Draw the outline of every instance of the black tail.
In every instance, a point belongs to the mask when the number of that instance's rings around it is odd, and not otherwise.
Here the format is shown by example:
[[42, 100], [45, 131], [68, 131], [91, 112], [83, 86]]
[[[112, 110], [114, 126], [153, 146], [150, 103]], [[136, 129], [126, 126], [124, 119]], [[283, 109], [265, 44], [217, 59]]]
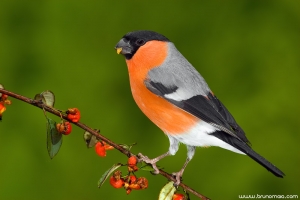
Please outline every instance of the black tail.
[[228, 134], [221, 131], [218, 131], [211, 134], [234, 147], [248, 155], [250, 157], [276, 176], [282, 178], [285, 174], [275, 166], [268, 161], [264, 158], [255, 152], [249, 145], [242, 141]]

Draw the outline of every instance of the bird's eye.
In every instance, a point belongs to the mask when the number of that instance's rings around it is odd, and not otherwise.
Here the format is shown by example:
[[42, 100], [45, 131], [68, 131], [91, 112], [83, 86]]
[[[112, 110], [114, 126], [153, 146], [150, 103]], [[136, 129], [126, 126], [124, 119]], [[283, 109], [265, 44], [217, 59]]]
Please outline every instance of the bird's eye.
[[135, 43], [137, 44], [135, 45], [141, 46], [145, 44], [145, 40], [141, 39], [138, 39]]

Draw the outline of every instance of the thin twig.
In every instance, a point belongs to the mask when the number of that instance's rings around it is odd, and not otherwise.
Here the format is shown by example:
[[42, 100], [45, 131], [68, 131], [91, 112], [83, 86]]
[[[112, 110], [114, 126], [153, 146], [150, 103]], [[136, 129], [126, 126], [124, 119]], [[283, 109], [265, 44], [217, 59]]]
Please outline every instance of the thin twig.
[[[42, 109], [46, 110], [46, 111], [64, 119], [74, 124], [84, 130], [89, 132], [96, 137], [96, 138], [104, 141], [128, 157], [137, 155], [133, 154], [128, 150], [120, 146], [102, 135], [98, 133], [98, 132], [84, 124], [80, 122], [74, 123], [72, 122], [68, 119], [66, 114], [62, 114], [61, 111], [58, 110], [52, 107], [50, 107], [43, 103], [42, 101], [38, 100], [31, 99], [27, 97], [14, 93], [10, 91], [6, 90], [0, 88], [0, 93], [3, 93], [14, 98], [22, 101]], [[181, 182], [180, 186], [187, 191], [204, 200], [209, 200], [209, 198], [199, 193], [185, 184]], [[175, 181], [176, 181], [174, 177], [170, 174], [162, 170], [159, 170], [159, 174], [165, 177], [170, 180]]]

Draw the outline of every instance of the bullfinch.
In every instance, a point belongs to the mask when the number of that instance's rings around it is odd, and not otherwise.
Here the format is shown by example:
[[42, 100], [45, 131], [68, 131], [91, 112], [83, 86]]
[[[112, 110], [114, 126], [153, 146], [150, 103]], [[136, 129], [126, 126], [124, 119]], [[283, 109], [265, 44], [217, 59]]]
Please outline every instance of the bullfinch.
[[173, 43], [166, 37], [156, 32], [141, 30], [127, 33], [117, 44], [115, 48], [118, 54], [124, 55], [128, 67], [131, 91], [135, 102], [145, 115], [165, 133], [169, 140], [170, 144], [169, 150], [165, 153], [151, 160], [146, 156], [139, 154], [141, 160], [151, 165], [156, 173], [159, 173], [156, 163], [161, 159], [169, 155], [175, 155], [181, 143], [187, 145], [187, 158], [182, 168], [179, 172], [173, 174], [176, 178], [176, 185], [180, 184], [182, 175], [189, 161], [193, 158], [196, 147], [203, 147], [216, 146], [241, 154], [247, 155], [278, 177], [283, 177], [284, 173], [264, 158], [257, 153], [250, 147], [250, 143], [241, 127], [237, 123], [231, 114], [211, 90], [205, 80], [199, 73], [177, 49]]

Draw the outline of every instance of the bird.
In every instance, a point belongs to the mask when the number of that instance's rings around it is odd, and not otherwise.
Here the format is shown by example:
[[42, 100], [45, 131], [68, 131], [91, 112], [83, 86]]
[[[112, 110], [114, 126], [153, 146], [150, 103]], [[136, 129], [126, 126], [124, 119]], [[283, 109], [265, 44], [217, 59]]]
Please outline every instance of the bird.
[[152, 166], [155, 174], [160, 173], [156, 163], [165, 157], [171, 155], [175, 155], [179, 148], [180, 143], [186, 145], [187, 149], [187, 158], [181, 170], [173, 174], [175, 179], [174, 184], [178, 186], [181, 182], [183, 173], [188, 164], [194, 156], [196, 147], [205, 147], [216, 146], [237, 153], [247, 155], [276, 176], [282, 178], [285, 174], [279, 169], [253, 150], [250, 143], [243, 130], [237, 123], [234, 118], [223, 104], [211, 90], [205, 80], [186, 58], [178, 51], [173, 42], [163, 35], [153, 31], [147, 30], [139, 30], [126, 33], [114, 47], [118, 54], [122, 54], [125, 58], [128, 70], [131, 90], [133, 98], [140, 109], [154, 124], [160, 128], [169, 139], [170, 145], [167, 152], [155, 158], [151, 159], [140, 153], [138, 155], [139, 159]]

